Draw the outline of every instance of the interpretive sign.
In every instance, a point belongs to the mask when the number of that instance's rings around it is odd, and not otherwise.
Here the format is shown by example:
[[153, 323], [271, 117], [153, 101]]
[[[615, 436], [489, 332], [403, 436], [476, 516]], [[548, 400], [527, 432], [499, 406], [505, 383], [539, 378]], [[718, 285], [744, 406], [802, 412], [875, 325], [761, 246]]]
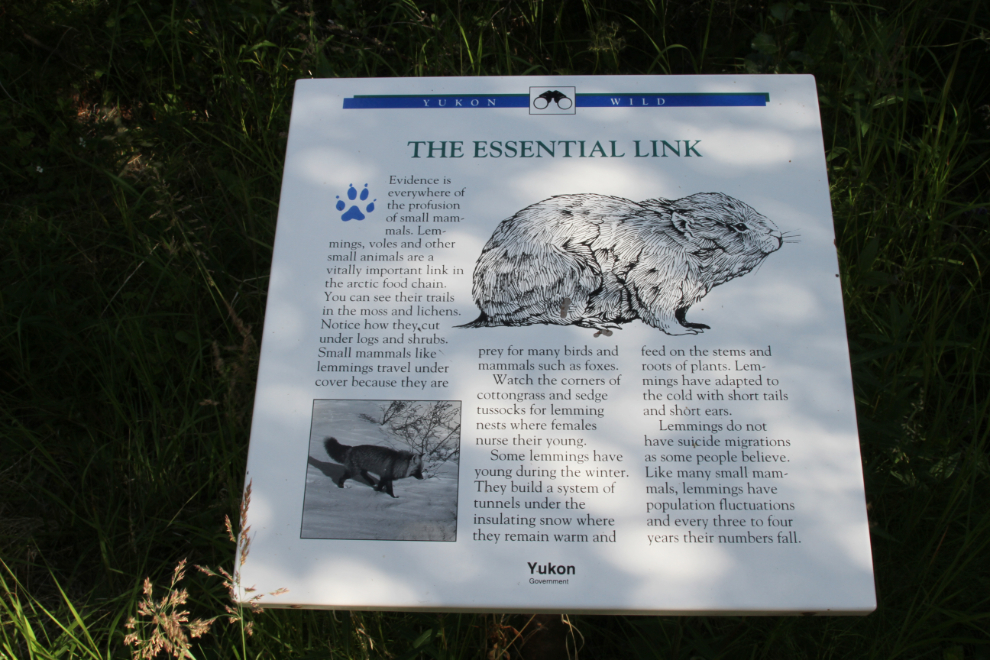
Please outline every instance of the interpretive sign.
[[810, 75], [304, 80], [295, 89], [265, 322], [248, 464], [250, 545], [239, 575], [244, 599], [263, 592], [262, 605], [341, 608], [629, 613], [867, 613], [875, 608], [870, 542], [816, 86]]

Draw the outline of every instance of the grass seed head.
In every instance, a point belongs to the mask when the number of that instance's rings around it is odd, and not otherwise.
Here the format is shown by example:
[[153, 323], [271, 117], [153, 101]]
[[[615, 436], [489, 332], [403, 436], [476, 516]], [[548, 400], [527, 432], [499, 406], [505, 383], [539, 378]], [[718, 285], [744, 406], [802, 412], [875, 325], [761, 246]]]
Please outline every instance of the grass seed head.
[[186, 559], [178, 563], [173, 572], [168, 592], [157, 602], [153, 596], [153, 586], [150, 578], [145, 578], [142, 588], [143, 598], [138, 602], [137, 609], [138, 617], [130, 617], [124, 627], [131, 631], [124, 637], [124, 645], [133, 646], [132, 656], [135, 660], [153, 658], [163, 651], [176, 658], [192, 658], [190, 640], [204, 635], [217, 618], [189, 620], [189, 611], [181, 609], [188, 600], [188, 590], [176, 587], [185, 575]]

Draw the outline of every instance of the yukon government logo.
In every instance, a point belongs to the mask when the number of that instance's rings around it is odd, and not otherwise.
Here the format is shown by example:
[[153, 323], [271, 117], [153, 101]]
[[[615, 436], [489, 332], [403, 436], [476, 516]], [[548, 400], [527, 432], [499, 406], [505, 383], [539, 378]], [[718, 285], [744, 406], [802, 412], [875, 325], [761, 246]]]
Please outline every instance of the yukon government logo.
[[576, 113], [576, 87], [530, 87], [529, 111], [530, 115], [560, 115], [565, 114], [572, 115]]
[[531, 577], [529, 579], [529, 584], [554, 585], [566, 585], [570, 583], [568, 578], [560, 578], [556, 577], [550, 578], [537, 576], [559, 576], [576, 575], [576, 567], [573, 565], [555, 565], [549, 562], [542, 564], [535, 562], [527, 562]]

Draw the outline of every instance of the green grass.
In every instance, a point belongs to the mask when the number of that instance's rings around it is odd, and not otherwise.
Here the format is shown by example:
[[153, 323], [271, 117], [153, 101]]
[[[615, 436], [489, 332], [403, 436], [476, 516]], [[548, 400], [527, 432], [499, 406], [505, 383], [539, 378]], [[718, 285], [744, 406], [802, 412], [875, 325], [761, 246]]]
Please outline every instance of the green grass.
[[[988, 463], [990, 192], [990, 4], [973, 0], [935, 0], [749, 5], [729, 0], [548, 3], [516, 0], [291, 3], [252, 0], [38, 0], [5, 4], [0, 12], [0, 602], [0, 658], [127, 658], [127, 618], [136, 616], [146, 575], [161, 598], [179, 561], [229, 569], [234, 547], [224, 528], [224, 516], [237, 517], [292, 87], [298, 77], [769, 72], [813, 72], [819, 83], [865, 466], [879, 599], [878, 611], [865, 619], [574, 617], [584, 641], [583, 658], [990, 658], [990, 467]], [[190, 641], [195, 658], [485, 658], [509, 645], [526, 619], [518, 616], [250, 611], [217, 620], [209, 633]], [[187, 588], [189, 618], [223, 616], [229, 603], [222, 579], [191, 570], [178, 586]]]

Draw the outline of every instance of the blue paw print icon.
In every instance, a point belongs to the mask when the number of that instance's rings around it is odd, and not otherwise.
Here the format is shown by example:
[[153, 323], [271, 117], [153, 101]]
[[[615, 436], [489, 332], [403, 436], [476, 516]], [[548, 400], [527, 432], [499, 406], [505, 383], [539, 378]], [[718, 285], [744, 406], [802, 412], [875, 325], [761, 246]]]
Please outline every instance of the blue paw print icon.
[[[347, 199], [353, 204], [341, 216], [341, 221], [362, 220], [366, 217], [357, 204], [362, 204], [368, 199], [369, 195], [368, 184], [364, 184], [364, 188], [359, 193], [351, 183], [346, 194]], [[347, 203], [337, 195], [337, 202], [335, 207], [338, 212], [343, 211], [347, 207]], [[365, 212], [370, 213], [375, 210], [374, 199], [365, 206]], [[359, 199], [358, 203], [353, 202]]]

